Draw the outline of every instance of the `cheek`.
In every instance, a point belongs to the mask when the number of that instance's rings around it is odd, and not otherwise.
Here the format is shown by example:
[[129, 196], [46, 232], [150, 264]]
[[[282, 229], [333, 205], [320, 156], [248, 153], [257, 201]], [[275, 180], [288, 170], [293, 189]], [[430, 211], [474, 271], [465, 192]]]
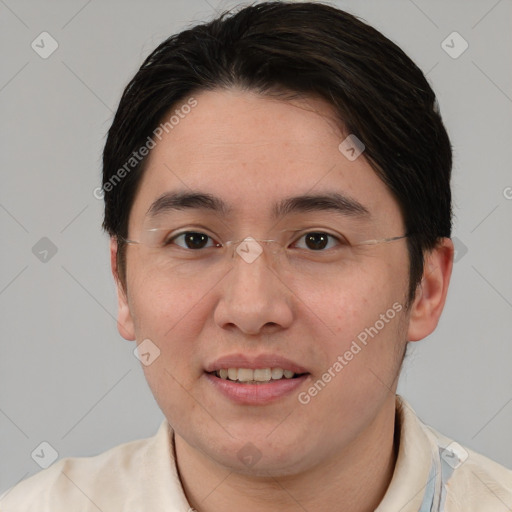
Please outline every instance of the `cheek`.
[[198, 284], [184, 286], [183, 282], [177, 283], [174, 279], [144, 270], [137, 272], [133, 268], [132, 277], [128, 285], [130, 304], [137, 342], [149, 339], [159, 349], [159, 356], [149, 365], [143, 365], [145, 376], [156, 398], [161, 394], [168, 397], [179, 396], [181, 387], [187, 388], [197, 376], [191, 372], [191, 368], [197, 368], [197, 342], [204, 327], [207, 306], [204, 287]]
[[130, 294], [130, 308], [133, 314], [137, 338], [148, 337], [152, 336], [159, 340], [172, 338], [172, 331], [179, 331], [183, 324], [187, 323], [187, 328], [193, 329], [195, 324], [187, 320], [187, 316], [194, 315], [194, 310], [200, 307], [202, 298], [205, 292], [204, 287], [196, 280], [179, 280], [156, 269], [150, 269], [134, 258], [129, 267], [129, 276], [128, 287]]
[[358, 334], [361, 330], [373, 324], [379, 319], [379, 315], [386, 312], [396, 302], [403, 304], [407, 290], [408, 276], [406, 263], [399, 259], [394, 262], [389, 262], [375, 258], [366, 265], [353, 266], [349, 269], [335, 281], [318, 286], [313, 282], [302, 288], [300, 294], [300, 298], [310, 311], [311, 321], [313, 321], [334, 339], [347, 340]]
[[[399, 359], [405, 338], [405, 308], [404, 299], [407, 288], [407, 267], [400, 258], [391, 263], [375, 260], [375, 266], [368, 265], [365, 270], [353, 271], [346, 279], [331, 287], [315, 291], [312, 287], [306, 295], [308, 309], [314, 313], [309, 315], [309, 323], [316, 326], [310, 333], [314, 339], [310, 346], [322, 351], [324, 372], [331, 370], [329, 375], [324, 374], [326, 379], [332, 382], [324, 396], [327, 401], [334, 400], [340, 403], [351, 403], [356, 409], [362, 404], [357, 401], [364, 396], [368, 398], [375, 393], [387, 392], [386, 386], [392, 386], [399, 366]], [[315, 377], [322, 378], [322, 374]], [[380, 389], [375, 389], [376, 384]], [[380, 378], [382, 383], [378, 384]]]
[[174, 425], [189, 425], [197, 414], [196, 408], [197, 403], [186, 390], [192, 389], [199, 375], [199, 363], [197, 345], [204, 327], [206, 302], [201, 301], [202, 294], [189, 287], [179, 287], [172, 279], [153, 278], [149, 274], [134, 283], [136, 293], [131, 294], [136, 337], [138, 341], [148, 339], [152, 340], [160, 351], [159, 356], [150, 365], [142, 366], [146, 379], [155, 399], [169, 421]]

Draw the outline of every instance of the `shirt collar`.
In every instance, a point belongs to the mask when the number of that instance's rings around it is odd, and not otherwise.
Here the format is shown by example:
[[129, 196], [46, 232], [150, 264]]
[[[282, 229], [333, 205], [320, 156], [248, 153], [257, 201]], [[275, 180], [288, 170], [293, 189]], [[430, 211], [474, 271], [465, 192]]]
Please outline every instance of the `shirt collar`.
[[426, 433], [423, 425], [412, 408], [405, 399], [397, 394], [396, 399], [396, 414], [395, 418], [400, 434], [399, 450], [392, 479], [384, 497], [375, 512], [430, 512], [438, 509], [438, 505], [441, 482], [438, 469], [439, 457], [437, 447], [433, 447], [432, 443]]
[[[405, 399], [396, 395], [396, 420], [400, 436], [397, 460], [392, 478], [384, 497], [375, 512], [428, 512], [438, 509], [440, 481], [439, 454], [427, 435], [421, 422], [414, 411]], [[156, 512], [167, 510], [190, 510], [190, 505], [186, 498], [178, 473], [175, 454], [174, 432], [165, 419], [147, 448], [141, 469], [141, 479], [144, 484], [141, 488], [152, 491], [139, 497], [141, 510], [145, 507]]]

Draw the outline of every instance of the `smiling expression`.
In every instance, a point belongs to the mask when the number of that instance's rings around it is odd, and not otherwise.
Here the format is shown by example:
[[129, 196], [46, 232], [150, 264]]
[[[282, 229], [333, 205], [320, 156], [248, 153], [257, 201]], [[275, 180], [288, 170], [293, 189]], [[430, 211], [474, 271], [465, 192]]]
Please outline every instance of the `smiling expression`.
[[[361, 332], [372, 326], [396, 303], [405, 305], [408, 290], [409, 262], [405, 239], [388, 244], [370, 246], [350, 254], [337, 269], [329, 262], [329, 271], [313, 270], [313, 263], [301, 263], [303, 272], [294, 272], [293, 263], [277, 272], [265, 256], [248, 263], [236, 256], [228, 265], [185, 260], [171, 268], [157, 263], [146, 246], [133, 244], [127, 246], [126, 295], [120, 294], [119, 328], [125, 339], [150, 340], [160, 349], [160, 356], [143, 370], [158, 404], [179, 437], [222, 465], [244, 470], [237, 453], [250, 441], [262, 455], [258, 468], [279, 472], [301, 470], [338, 454], [366, 430], [377, 423], [384, 404], [394, 400], [394, 391], [407, 336], [408, 312], [405, 306], [354, 356], [306, 406], [297, 400], [299, 393], [306, 391], [348, 350]], [[283, 230], [302, 228], [301, 234], [321, 231], [335, 235], [340, 227], [373, 237], [402, 236], [405, 226], [396, 200], [362, 155], [351, 162], [338, 148], [347, 135], [338, 129], [330, 106], [320, 99], [283, 101], [233, 89], [197, 93], [197, 107], [158, 143], [151, 153], [130, 214], [128, 238], [137, 239], [156, 218], [177, 218], [177, 228], [207, 235], [205, 248], [214, 259], [215, 243], [252, 237], [262, 240], [279, 238]], [[258, 370], [237, 372], [238, 379], [268, 381], [259, 384], [231, 382], [224, 373], [228, 369]], [[336, 197], [338, 208], [316, 199], [312, 196]], [[185, 238], [175, 239], [177, 251], [186, 251]], [[304, 236], [295, 250], [308, 251]], [[176, 209], [176, 197], [195, 195], [182, 202]], [[334, 238], [326, 250], [337, 251]], [[289, 371], [278, 380], [279, 370]]]

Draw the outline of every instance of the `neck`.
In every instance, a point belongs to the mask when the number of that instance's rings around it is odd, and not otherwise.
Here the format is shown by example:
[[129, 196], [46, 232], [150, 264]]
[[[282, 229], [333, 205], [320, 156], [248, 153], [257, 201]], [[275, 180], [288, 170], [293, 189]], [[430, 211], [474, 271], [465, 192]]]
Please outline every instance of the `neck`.
[[266, 511], [295, 512], [302, 509], [311, 512], [318, 512], [328, 510], [349, 510], [353, 512], [373, 512], [382, 499], [390, 483], [398, 452], [398, 438], [395, 434], [395, 412], [393, 400], [392, 408], [383, 408], [370, 426], [355, 439], [351, 445], [333, 454], [329, 460], [319, 461], [317, 465], [297, 474], [282, 476], [254, 476], [237, 473], [221, 465], [186, 443], [183, 438], [175, 434], [175, 452], [178, 472], [189, 503], [198, 512], [212, 512], [224, 509], [244, 510], [244, 512], [262, 512]]

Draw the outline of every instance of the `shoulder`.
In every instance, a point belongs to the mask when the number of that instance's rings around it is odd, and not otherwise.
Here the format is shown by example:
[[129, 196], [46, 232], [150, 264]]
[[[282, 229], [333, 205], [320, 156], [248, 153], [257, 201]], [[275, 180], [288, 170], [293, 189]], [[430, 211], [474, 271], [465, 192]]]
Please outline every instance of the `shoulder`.
[[164, 421], [155, 436], [122, 444], [93, 457], [68, 457], [57, 462], [50, 467], [23, 481], [0, 495], [0, 512], [57, 512], [78, 509], [84, 512], [102, 510], [121, 510], [122, 501], [127, 504], [134, 495], [134, 490], [142, 481], [151, 479], [147, 469], [156, 463], [154, 453], [158, 451], [163, 464], [170, 461], [168, 450], [167, 429], [168, 424]]
[[512, 471], [487, 457], [450, 439], [431, 427], [423, 425], [427, 435], [439, 450], [441, 468], [446, 491], [446, 508], [447, 512], [463, 510], [467, 512], [479, 511], [512, 510]]
[[[397, 394], [397, 423], [400, 427], [400, 439], [398, 457], [393, 478], [380, 510], [391, 511], [401, 510], [406, 511], [429, 510], [439, 512], [503, 512], [512, 511], [512, 471], [485, 456], [470, 449], [449, 438], [422, 421], [404, 398]], [[410, 488], [422, 488], [424, 490], [410, 497]]]

